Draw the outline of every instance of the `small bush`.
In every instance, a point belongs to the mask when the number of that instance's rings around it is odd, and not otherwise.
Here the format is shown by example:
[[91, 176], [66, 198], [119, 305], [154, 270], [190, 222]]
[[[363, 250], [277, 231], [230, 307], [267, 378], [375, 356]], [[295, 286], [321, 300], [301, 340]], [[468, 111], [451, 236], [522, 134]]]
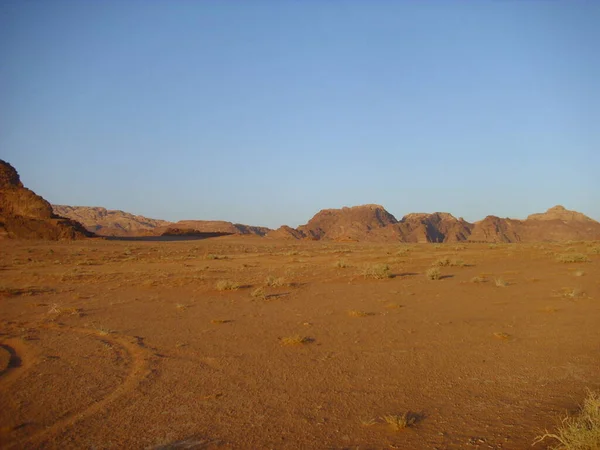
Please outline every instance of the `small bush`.
[[350, 266], [343, 260], [339, 260], [335, 263], [335, 267], [340, 268], [347, 268]]
[[589, 262], [590, 260], [586, 255], [579, 253], [573, 253], [569, 254], [565, 254], [559, 255], [557, 257], [557, 261], [564, 263], [572, 263], [585, 262]]
[[432, 265], [435, 266], [443, 267], [452, 265], [451, 264], [451, 262], [449, 258], [448, 257], [444, 257], [435, 261]]
[[439, 280], [441, 277], [441, 272], [438, 267], [434, 267], [427, 270], [426, 273], [427, 278], [431, 280]]
[[386, 264], [377, 264], [375, 265], [367, 266], [364, 270], [363, 274], [365, 278], [384, 279], [393, 277], [390, 272], [390, 267]]
[[236, 290], [240, 287], [239, 283], [229, 280], [221, 280], [216, 283], [216, 289], [219, 291]]
[[556, 441], [557, 445], [550, 447], [550, 450], [596, 450], [600, 448], [600, 393], [589, 391], [586, 397], [578, 415], [573, 417], [568, 416], [562, 419], [561, 423], [555, 433], [550, 433], [546, 430], [542, 436], [537, 436], [532, 445], [538, 444], [546, 439], [552, 439]]
[[452, 260], [448, 257], [446, 256], [435, 261], [432, 265], [435, 266], [441, 267], [452, 266], [456, 266], [463, 267], [466, 265], [464, 261], [460, 259], [456, 259]]

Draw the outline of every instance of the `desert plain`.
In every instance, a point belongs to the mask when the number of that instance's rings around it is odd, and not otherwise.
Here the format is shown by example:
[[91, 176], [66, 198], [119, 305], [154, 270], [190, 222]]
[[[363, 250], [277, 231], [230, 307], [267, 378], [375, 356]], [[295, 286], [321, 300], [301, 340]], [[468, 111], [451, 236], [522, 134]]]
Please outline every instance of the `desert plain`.
[[[117, 240], [97, 238], [69, 241], [2, 240], [0, 255], [0, 447], [4, 449], [176, 449], [530, 449], [535, 437], [553, 429], [564, 415], [575, 411], [588, 391], [600, 389], [600, 242], [415, 244], [288, 240], [234, 235], [207, 239]], [[532, 448], [548, 448], [548, 439]]]

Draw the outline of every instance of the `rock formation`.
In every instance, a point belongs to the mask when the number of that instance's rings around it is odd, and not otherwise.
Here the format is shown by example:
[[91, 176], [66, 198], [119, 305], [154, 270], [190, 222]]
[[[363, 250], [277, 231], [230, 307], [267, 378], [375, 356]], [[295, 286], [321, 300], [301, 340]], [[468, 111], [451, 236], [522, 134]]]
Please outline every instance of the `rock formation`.
[[77, 239], [92, 236], [82, 225], [77, 222], [54, 214], [51, 206], [47, 201], [30, 190], [24, 187], [15, 168], [7, 162], [0, 160], [0, 236], [10, 238], [43, 239], [55, 240], [64, 239]]
[[71, 206], [61, 205], [52, 205], [54, 213], [80, 222], [86, 229], [99, 235], [106, 236], [135, 236], [152, 235], [156, 228], [161, 227], [168, 226], [170, 222], [162, 220], [152, 219], [118, 210], [108, 210], [102, 207]]
[[270, 230], [269, 228], [252, 226], [241, 224], [236, 224], [225, 221], [185, 220], [167, 224], [169, 225], [158, 227], [154, 230], [154, 234], [166, 236], [175, 235], [185, 235], [204, 234], [209, 233], [219, 235], [230, 235], [234, 234], [243, 235], [252, 235], [265, 236]]

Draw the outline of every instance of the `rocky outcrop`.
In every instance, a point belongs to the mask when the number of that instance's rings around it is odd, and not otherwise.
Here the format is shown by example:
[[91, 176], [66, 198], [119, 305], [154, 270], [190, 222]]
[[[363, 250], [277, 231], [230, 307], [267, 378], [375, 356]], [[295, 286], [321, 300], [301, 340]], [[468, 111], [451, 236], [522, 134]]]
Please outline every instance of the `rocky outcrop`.
[[322, 239], [342, 241], [371, 240], [378, 240], [380, 235], [379, 231], [389, 225], [397, 224], [396, 218], [379, 205], [370, 204], [366, 205], [350, 207], [346, 207], [339, 209], [326, 209], [319, 212], [305, 225], [298, 227], [298, 231], [312, 239], [318, 240]]
[[168, 226], [170, 222], [162, 220], [153, 219], [138, 215], [131, 214], [120, 210], [108, 210], [102, 207], [71, 206], [63, 205], [52, 205], [54, 213], [80, 222], [84, 227], [90, 231], [102, 236], [134, 236], [153, 235], [155, 228]]
[[277, 229], [269, 231], [266, 235], [266, 237], [280, 239], [303, 239], [307, 236], [301, 231], [293, 228], [286, 225], [283, 225]]
[[516, 220], [508, 219], [504, 219], [494, 216], [488, 216], [481, 221], [475, 223], [468, 240], [478, 242], [503, 242], [507, 243], [514, 242], [520, 242], [523, 228], [523, 222]]
[[576, 211], [570, 211], [561, 206], [550, 208], [546, 213], [530, 215], [526, 220], [520, 220], [490, 216], [478, 222], [470, 223], [461, 218], [457, 218], [446, 212], [406, 214], [399, 222], [380, 205], [365, 205], [348, 208], [321, 210], [308, 223], [295, 229], [284, 226], [268, 235], [272, 237], [295, 239], [308, 238], [318, 240], [393, 242], [412, 242], [416, 243], [437, 242], [451, 243], [468, 241], [473, 242], [526, 242], [576, 240], [600, 240], [600, 223]]
[[77, 222], [54, 214], [51, 205], [44, 199], [30, 190], [24, 187], [15, 168], [7, 162], [0, 160], [0, 236], [9, 238], [42, 239], [54, 240], [65, 239], [77, 239], [94, 235]]
[[533, 214], [528, 216], [526, 220], [531, 221], [535, 220], [548, 221], [558, 220], [566, 222], [577, 222], [594, 223], [595, 221], [587, 216], [579, 212], [575, 211], [568, 210], [561, 205], [557, 205], [557, 206], [550, 208], [544, 213]]
[[160, 227], [158, 227], [154, 230], [154, 234], [163, 236], [176, 235], [190, 235], [199, 234], [203, 235], [207, 233], [215, 233], [218, 235], [253, 235], [264, 236], [271, 231], [269, 228], [252, 226], [241, 224], [236, 224], [225, 221], [183, 220]]

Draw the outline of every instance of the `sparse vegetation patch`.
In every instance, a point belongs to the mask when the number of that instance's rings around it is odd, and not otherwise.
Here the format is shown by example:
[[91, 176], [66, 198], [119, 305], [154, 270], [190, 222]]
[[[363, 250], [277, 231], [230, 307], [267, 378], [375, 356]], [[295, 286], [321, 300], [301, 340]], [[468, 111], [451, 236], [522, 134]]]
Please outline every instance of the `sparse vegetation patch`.
[[385, 264], [376, 264], [365, 267], [363, 274], [365, 278], [382, 279], [391, 278], [392, 276], [389, 265]]
[[439, 280], [441, 277], [441, 273], [440, 269], [436, 267], [432, 267], [426, 271], [426, 275], [428, 279], [433, 280]]
[[240, 285], [240, 284], [234, 281], [230, 280], [219, 280], [216, 284], [216, 289], [219, 291], [224, 291], [235, 290], [239, 289]]
[[585, 255], [581, 253], [571, 253], [569, 254], [562, 254], [557, 256], [557, 261], [564, 263], [573, 263], [586, 262], [590, 262], [590, 259]]
[[562, 419], [555, 433], [551, 433], [546, 430], [543, 435], [536, 437], [532, 445], [535, 445], [548, 439], [554, 440], [555, 445], [548, 448], [551, 450], [596, 450], [600, 448], [600, 393], [589, 390], [587, 396], [584, 400], [583, 404], [580, 408], [579, 413], [575, 416], [567, 416]]

